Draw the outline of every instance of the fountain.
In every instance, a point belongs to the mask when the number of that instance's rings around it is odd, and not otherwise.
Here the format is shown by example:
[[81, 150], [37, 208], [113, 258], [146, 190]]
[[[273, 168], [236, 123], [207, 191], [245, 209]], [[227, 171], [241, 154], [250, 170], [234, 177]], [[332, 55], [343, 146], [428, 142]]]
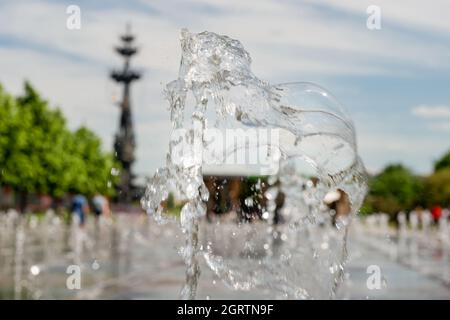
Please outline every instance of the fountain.
[[444, 209], [442, 215], [439, 219], [438, 225], [439, 231], [439, 236], [443, 253], [443, 261], [445, 266], [442, 272], [442, 277], [446, 283], [450, 283], [450, 267], [448, 267], [450, 264], [450, 231], [448, 217], [449, 219], [449, 209]]
[[397, 254], [396, 258], [399, 262], [400, 260], [407, 249], [408, 230], [407, 219], [406, 215], [403, 211], [398, 214], [397, 218], [398, 224], [398, 239]]
[[431, 225], [433, 221], [433, 218], [429, 210], [425, 210], [422, 212], [421, 219], [422, 231], [422, 235], [425, 237], [429, 236]]
[[[167, 85], [166, 93], [170, 106], [173, 133], [169, 144], [166, 165], [157, 171], [150, 180], [141, 206], [161, 224], [168, 223], [174, 219], [166, 213], [162, 204], [171, 192], [184, 201], [180, 217], [180, 225], [187, 241], [179, 250], [186, 266], [186, 279], [180, 295], [184, 299], [195, 299], [200, 275], [200, 258], [229, 287], [236, 290], [267, 289], [273, 298], [333, 298], [343, 278], [346, 258], [347, 228], [362, 202], [366, 189], [365, 170], [357, 153], [355, 131], [352, 122], [336, 99], [324, 89], [311, 83], [293, 83], [273, 85], [259, 79], [251, 72], [251, 57], [239, 41], [209, 32], [194, 34], [184, 29], [181, 34], [182, 57], [178, 78]], [[202, 219], [206, 213], [206, 203], [211, 195], [202, 179], [208, 158], [218, 164], [244, 149], [250, 154], [264, 150], [276, 170], [262, 170], [258, 173], [267, 177], [267, 190], [254, 190], [260, 198], [265, 197], [267, 202], [260, 219], [250, 222], [244, 219], [236, 223], [225, 222], [209, 223]], [[222, 156], [217, 157], [217, 142], [207, 138], [211, 122], [213, 129], [252, 130], [278, 130], [277, 139], [224, 146]], [[348, 210], [339, 212], [323, 203], [328, 193], [337, 193], [350, 204]], [[284, 223], [276, 223], [274, 200], [280, 192], [286, 197], [281, 212]]]

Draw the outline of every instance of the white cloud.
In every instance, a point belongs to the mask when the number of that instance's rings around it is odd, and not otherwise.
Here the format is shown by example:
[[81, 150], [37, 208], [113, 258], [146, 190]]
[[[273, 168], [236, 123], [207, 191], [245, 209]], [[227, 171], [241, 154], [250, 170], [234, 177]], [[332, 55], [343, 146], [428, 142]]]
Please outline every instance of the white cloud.
[[441, 122], [439, 123], [435, 123], [431, 125], [430, 124], [430, 129], [434, 131], [441, 132], [450, 132], [450, 122]]
[[426, 31], [433, 31], [450, 35], [450, 21], [447, 13], [450, 12], [450, 2], [447, 0], [435, 0], [431, 3], [423, 0], [399, 0], [395, 1], [389, 0], [348, 0], [344, 1], [324, 0], [305, 0], [310, 3], [318, 3], [332, 7], [341, 9], [356, 14], [366, 15], [366, 8], [370, 5], [376, 5], [381, 8], [382, 20], [382, 24], [386, 23], [386, 26], [391, 25], [394, 23], [402, 25], [408, 29], [420, 29]]
[[430, 105], [420, 105], [413, 108], [412, 109], [412, 114], [419, 117], [429, 119], [435, 119], [450, 118], [450, 106], [442, 105], [438, 105], [434, 106]]

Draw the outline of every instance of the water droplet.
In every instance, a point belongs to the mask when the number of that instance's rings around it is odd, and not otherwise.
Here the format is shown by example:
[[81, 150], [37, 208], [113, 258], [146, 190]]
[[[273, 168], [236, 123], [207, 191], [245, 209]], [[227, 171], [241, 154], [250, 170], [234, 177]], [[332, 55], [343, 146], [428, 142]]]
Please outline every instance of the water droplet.
[[333, 262], [332, 266], [330, 266], [329, 270], [331, 274], [333, 274], [337, 272], [339, 268], [338, 264], [334, 263]]
[[326, 250], [330, 247], [329, 246], [328, 242], [323, 242], [321, 245], [321, 249]]
[[116, 176], [118, 176], [120, 172], [120, 170], [116, 168], [112, 167], [114, 168], [111, 168], [111, 175]]
[[100, 267], [99, 262], [98, 264], [97, 260], [93, 260], [95, 261], [92, 263], [92, 269], [94, 270], [98, 270]]
[[35, 276], [39, 275], [40, 271], [40, 270], [39, 266], [35, 265], [33, 265], [32, 267], [31, 265], [30, 272], [33, 276]]
[[315, 249], [313, 252], [313, 258], [316, 259], [320, 256], [319, 255], [317, 251]]
[[382, 280], [382, 286], [383, 288], [387, 288], [387, 280], [383, 275]]

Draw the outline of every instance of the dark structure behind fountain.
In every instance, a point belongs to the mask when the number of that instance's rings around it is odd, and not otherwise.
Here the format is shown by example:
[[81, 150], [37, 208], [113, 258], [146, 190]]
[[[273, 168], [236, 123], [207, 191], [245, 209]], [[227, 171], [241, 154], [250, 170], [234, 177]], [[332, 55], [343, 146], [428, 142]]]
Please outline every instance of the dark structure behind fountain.
[[[205, 184], [208, 189], [210, 196], [207, 203], [207, 218], [210, 222], [214, 215], [221, 215], [228, 214], [232, 212], [236, 213], [236, 218], [241, 221], [251, 221], [255, 219], [261, 219], [263, 212], [266, 208], [267, 200], [264, 195], [268, 188], [267, 177], [234, 176], [224, 175], [204, 175], [204, 180]], [[282, 221], [280, 211], [284, 204], [284, 194], [280, 191], [276, 199], [276, 208], [274, 214], [273, 223], [277, 224]], [[247, 203], [248, 198], [252, 198], [252, 204]], [[257, 184], [261, 185], [259, 189], [255, 188]]]
[[130, 32], [130, 27], [128, 26], [125, 34], [120, 37], [122, 42], [121, 45], [115, 48], [116, 52], [124, 58], [124, 66], [122, 70], [114, 70], [111, 74], [111, 78], [118, 83], [123, 84], [123, 96], [120, 105], [121, 110], [119, 130], [115, 137], [114, 148], [116, 156], [122, 166], [118, 188], [118, 201], [124, 203], [128, 203], [132, 201], [135, 196], [135, 187], [133, 183], [134, 176], [132, 172], [132, 165], [135, 160], [135, 140], [132, 117], [130, 98], [130, 86], [133, 81], [140, 79], [141, 75], [140, 73], [130, 68], [130, 58], [137, 53], [137, 48], [133, 46], [134, 37]]

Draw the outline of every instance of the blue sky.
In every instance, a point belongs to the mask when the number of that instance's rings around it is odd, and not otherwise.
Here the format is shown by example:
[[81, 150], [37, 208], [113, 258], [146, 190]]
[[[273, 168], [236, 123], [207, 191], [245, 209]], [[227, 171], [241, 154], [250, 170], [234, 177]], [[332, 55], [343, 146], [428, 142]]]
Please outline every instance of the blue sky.
[[[121, 64], [112, 49], [128, 21], [132, 23], [141, 52], [132, 63], [144, 72], [144, 78], [133, 87], [133, 104], [138, 146], [136, 169], [138, 174], [149, 175], [164, 162], [170, 128], [166, 102], [161, 93], [166, 83], [176, 78], [180, 57], [179, 32], [184, 26], [195, 32], [207, 30], [227, 35], [240, 40], [252, 56], [254, 74], [273, 83], [293, 81], [311, 81], [326, 87], [346, 106], [356, 125], [360, 153], [369, 171], [376, 172], [388, 163], [402, 162], [420, 174], [431, 171], [433, 161], [450, 149], [450, 31], [450, 1], [436, 0], [430, 4], [420, 0], [376, 1], [355, 0], [343, 1], [314, 0], [300, 1], [289, 0], [279, 1], [258, 0], [244, 1], [230, 0], [148, 1], [144, 0], [56, 1], [0, 0], [0, 83], [14, 94], [20, 93], [24, 79], [29, 79], [52, 103], [63, 110], [73, 128], [85, 123], [104, 139], [105, 149], [110, 149], [118, 118], [118, 109], [113, 103], [121, 91], [108, 78], [108, 70]], [[73, 3], [81, 8], [81, 30], [66, 29], [66, 7]], [[381, 8], [381, 30], [367, 30], [367, 7], [374, 3]]]

